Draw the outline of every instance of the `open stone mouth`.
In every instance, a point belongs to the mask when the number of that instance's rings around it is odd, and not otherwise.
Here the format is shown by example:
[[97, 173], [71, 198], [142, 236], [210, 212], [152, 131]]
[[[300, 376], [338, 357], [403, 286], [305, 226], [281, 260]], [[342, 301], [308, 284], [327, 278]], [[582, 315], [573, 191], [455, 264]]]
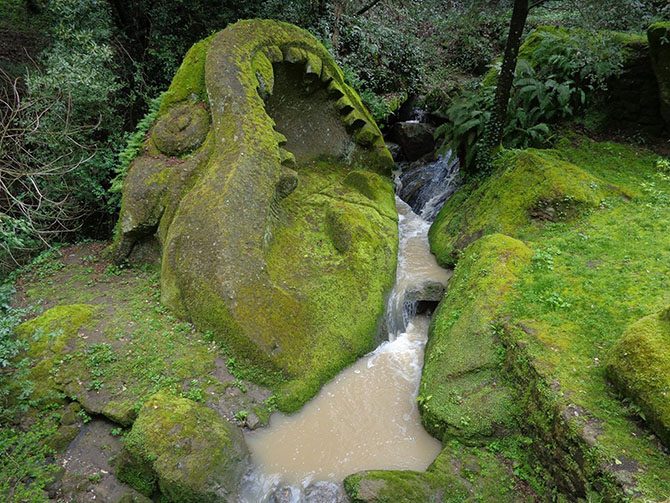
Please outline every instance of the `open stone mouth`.
[[[205, 88], [198, 93], [183, 93], [175, 103], [163, 102], [160, 115], [150, 133], [145, 149], [131, 167], [126, 181], [116, 251], [121, 259], [133, 254], [133, 249], [145, 241], [157, 241], [162, 261], [161, 287], [162, 301], [176, 313], [217, 334], [227, 334], [227, 342], [269, 371], [281, 373], [286, 383], [278, 393], [281, 408], [294, 411], [343, 366], [370, 350], [377, 336], [376, 321], [382, 316], [383, 298], [392, 285], [397, 246], [396, 213], [389, 175], [393, 162], [378, 128], [325, 49], [306, 32], [286, 24], [259, 21], [239, 23], [208, 40], [192, 58], [200, 62]], [[194, 69], [184, 64], [166, 97], [172, 97], [185, 72]], [[338, 318], [355, 320], [348, 335], [334, 320]], [[357, 301], [347, 302], [346, 291], [356, 292]]]

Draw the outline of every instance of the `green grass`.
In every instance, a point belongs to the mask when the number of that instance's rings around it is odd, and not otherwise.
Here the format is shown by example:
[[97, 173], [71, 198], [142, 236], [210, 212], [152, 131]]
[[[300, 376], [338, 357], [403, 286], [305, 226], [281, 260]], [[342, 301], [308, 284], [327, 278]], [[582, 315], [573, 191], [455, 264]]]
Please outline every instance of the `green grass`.
[[[502, 230], [523, 241], [532, 249], [532, 260], [518, 274], [518, 279], [498, 310], [526, 359], [547, 383], [553, 383], [551, 393], [562, 405], [573, 404], [600, 429], [594, 454], [599, 461], [617, 467], [629, 459], [637, 464], [634, 487], [642, 497], [658, 499], [670, 497], [669, 459], [650, 430], [643, 428], [638, 407], [632, 407], [618, 396], [607, 380], [604, 362], [609, 350], [629, 325], [646, 316], [659, 312], [670, 303], [670, 179], [657, 155], [635, 147], [574, 137], [560, 141], [555, 150], [532, 151], [532, 156], [547, 162], [538, 164], [541, 184], [535, 184], [536, 177], [518, 178], [529, 187], [519, 191], [513, 183], [498, 183], [505, 178], [515, 182], [518, 170], [527, 170], [524, 153], [507, 154], [500, 162], [499, 168], [504, 171], [476, 187], [466, 187], [458, 205], [446, 205], [431, 234], [431, 245], [438, 256], [451, 257], [458, 237], [472, 232], [474, 222], [483, 235]], [[576, 189], [593, 191], [595, 198], [567, 218], [538, 220], [530, 214], [538, 192], [559, 193], [569, 198]], [[512, 201], [526, 194], [532, 198], [519, 204]], [[576, 187], [574, 180], [591, 180], [586, 186]], [[561, 174], [555, 170], [561, 166], [570, 167]], [[467, 281], [477, 281], [475, 271]]]
[[633, 193], [632, 200], [612, 199], [608, 208], [593, 212], [574, 224], [551, 224], [537, 230], [531, 244], [536, 256], [534, 266], [525, 270], [516, 289], [516, 298], [508, 307], [515, 320], [523, 321], [538, 330], [528, 349], [558, 382], [571, 401], [587, 410], [602, 422], [603, 431], [598, 442], [603, 455], [612, 462], [624, 457], [640, 461], [642, 470], [638, 475], [639, 486], [645, 494], [655, 497], [670, 497], [669, 459], [659, 449], [649, 433], [639, 431], [630, 410], [613, 392], [606, 379], [603, 362], [610, 347], [616, 342], [628, 325], [645, 316], [659, 311], [670, 303], [670, 178], [656, 168], [657, 155], [612, 143], [598, 143], [582, 140], [574, 144], [562, 143], [559, 152], [562, 157], [592, 174]]
[[[198, 332], [189, 324], [173, 318], [159, 302], [160, 291], [157, 271], [151, 267], [110, 267], [98, 242], [47, 252], [12, 277], [16, 282], [15, 304], [1, 324], [3, 357], [7, 362], [0, 379], [0, 499], [11, 501], [41, 501], [46, 499], [43, 489], [49, 482], [55, 470], [52, 455], [66, 447], [71, 438], [64, 438], [60, 429], [68, 398], [80, 401], [88, 410], [81, 409], [77, 420], [85, 423], [91, 420], [91, 413], [100, 413], [127, 426], [147, 398], [157, 392], [164, 391], [198, 402], [205, 402], [211, 393], [222, 393], [227, 386], [246, 387], [245, 378], [253, 377], [253, 372], [231, 360], [207, 335]], [[227, 360], [237, 380], [224, 384], [213, 376], [217, 356]], [[254, 411], [265, 419], [276, 406], [276, 400], [271, 398], [265, 406], [254, 406]], [[17, 328], [22, 316], [33, 317]], [[8, 303], [5, 294], [0, 304]]]

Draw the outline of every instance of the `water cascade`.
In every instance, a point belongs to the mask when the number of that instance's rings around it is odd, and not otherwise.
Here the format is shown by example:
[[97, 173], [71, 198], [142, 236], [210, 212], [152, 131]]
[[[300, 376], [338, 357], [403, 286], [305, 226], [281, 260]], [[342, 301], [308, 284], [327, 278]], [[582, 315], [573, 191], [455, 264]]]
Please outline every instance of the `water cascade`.
[[[443, 159], [412, 169], [433, 175], [430, 191], [421, 188], [415, 201], [416, 212], [398, 196], [396, 201], [399, 217], [399, 232], [400, 242], [396, 283], [388, 301], [385, 325], [389, 337], [377, 349], [342, 372], [322, 389], [319, 394], [298, 413], [290, 416], [275, 413], [268, 428], [248, 433], [247, 438], [255, 468], [245, 481], [242, 502], [272, 501], [301, 502], [312, 491], [337, 491], [337, 485], [349, 474], [368, 469], [394, 469], [425, 470], [440, 451], [441, 444], [422, 428], [416, 401], [430, 317], [428, 312], [441, 298], [450, 273], [439, 267], [430, 252], [427, 237], [431, 217], [454, 190], [458, 168], [455, 162]], [[397, 178], [400, 195], [405, 184], [401, 175]]]

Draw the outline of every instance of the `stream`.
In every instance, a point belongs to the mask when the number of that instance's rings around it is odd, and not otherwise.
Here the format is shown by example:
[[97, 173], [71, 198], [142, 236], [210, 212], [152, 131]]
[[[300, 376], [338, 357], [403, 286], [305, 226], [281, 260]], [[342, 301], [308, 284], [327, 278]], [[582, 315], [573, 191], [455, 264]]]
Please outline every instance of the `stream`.
[[348, 475], [362, 470], [381, 469], [425, 470], [441, 450], [441, 444], [423, 429], [416, 401], [430, 319], [430, 310], [439, 302], [451, 273], [439, 267], [429, 249], [427, 234], [432, 220], [443, 203], [455, 189], [458, 167], [449, 157], [411, 168], [395, 177], [398, 195], [418, 178], [438, 181], [406, 197], [414, 208], [397, 196], [396, 201], [399, 217], [399, 252], [395, 286], [388, 299], [385, 322], [388, 340], [334, 378], [299, 412], [289, 416], [277, 413], [272, 416], [269, 427], [246, 434], [246, 440], [252, 454], [253, 470], [243, 482], [241, 503], [312, 501], [310, 490], [320, 493], [315, 501], [338, 501], [339, 484]]

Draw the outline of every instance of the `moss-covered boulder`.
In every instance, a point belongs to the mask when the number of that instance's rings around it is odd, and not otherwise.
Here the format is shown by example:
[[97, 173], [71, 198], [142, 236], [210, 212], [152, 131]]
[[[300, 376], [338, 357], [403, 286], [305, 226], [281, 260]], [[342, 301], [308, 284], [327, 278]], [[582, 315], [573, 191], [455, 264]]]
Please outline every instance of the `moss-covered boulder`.
[[139, 241], [157, 238], [162, 248], [161, 290], [163, 302], [202, 329], [209, 330], [239, 358], [251, 361], [265, 374], [265, 382], [276, 382], [280, 408], [293, 411], [312, 396], [327, 379], [373, 346], [386, 295], [394, 280], [397, 245], [397, 221], [392, 184], [387, 175], [393, 162], [377, 126], [325, 48], [307, 32], [284, 22], [256, 20], [237, 23], [192, 47], [164, 97], [156, 123], [149, 132], [141, 155], [132, 163], [126, 178], [115, 247], [118, 258], [127, 256]]
[[500, 374], [503, 362], [502, 345], [498, 338], [496, 326], [502, 305], [523, 267], [530, 263], [532, 252], [523, 242], [500, 234], [493, 234], [480, 239], [469, 247], [457, 266], [447, 294], [436, 310], [430, 328], [420, 389], [419, 402], [423, 423], [429, 432], [440, 439], [456, 438], [467, 443], [485, 441], [495, 436], [507, 434], [512, 428], [514, 417], [514, 393]]
[[27, 355], [34, 363], [30, 371], [30, 379], [34, 386], [32, 397], [35, 400], [46, 400], [57, 399], [60, 389], [55, 380], [55, 372], [59, 364], [76, 346], [76, 338], [80, 329], [90, 324], [93, 318], [95, 307], [87, 304], [71, 304], [53, 307], [37, 317], [23, 323], [17, 327], [15, 331], [18, 338], [26, 343]]
[[515, 486], [515, 478], [509, 467], [493, 453], [482, 448], [462, 446], [456, 442], [450, 442], [425, 472], [403, 471], [365, 471], [348, 476], [344, 482], [345, 490], [354, 503], [394, 503], [494, 501], [499, 502], [528, 501], [534, 499], [527, 493], [517, 493]]
[[607, 359], [607, 376], [620, 392], [638, 406], [646, 421], [662, 440], [666, 446], [670, 446], [670, 307], [662, 312], [646, 317], [631, 325], [610, 350]]
[[506, 152], [496, 163], [496, 173], [478, 185], [470, 184], [467, 188], [456, 193], [444, 206], [431, 227], [429, 234], [431, 250], [441, 265], [451, 266], [456, 262], [461, 251], [468, 245], [483, 235], [501, 233], [517, 238], [524, 237], [524, 233], [540, 227], [547, 222], [571, 221], [587, 211], [598, 208], [606, 197], [618, 193], [616, 188], [572, 164], [561, 159], [557, 152], [528, 149], [523, 151]]
[[184, 503], [219, 502], [233, 501], [236, 496], [241, 478], [248, 466], [248, 452], [241, 433], [237, 428], [224, 420], [214, 411], [203, 405], [184, 398], [179, 398], [162, 392], [155, 395], [145, 403], [125, 440], [124, 452], [118, 462], [117, 477], [147, 496], [155, 495], [159, 491], [165, 501]]
[[666, 122], [670, 125], [670, 22], [658, 22], [650, 26], [647, 33], [653, 67], [657, 78], [660, 93], [661, 103], [661, 112]]

